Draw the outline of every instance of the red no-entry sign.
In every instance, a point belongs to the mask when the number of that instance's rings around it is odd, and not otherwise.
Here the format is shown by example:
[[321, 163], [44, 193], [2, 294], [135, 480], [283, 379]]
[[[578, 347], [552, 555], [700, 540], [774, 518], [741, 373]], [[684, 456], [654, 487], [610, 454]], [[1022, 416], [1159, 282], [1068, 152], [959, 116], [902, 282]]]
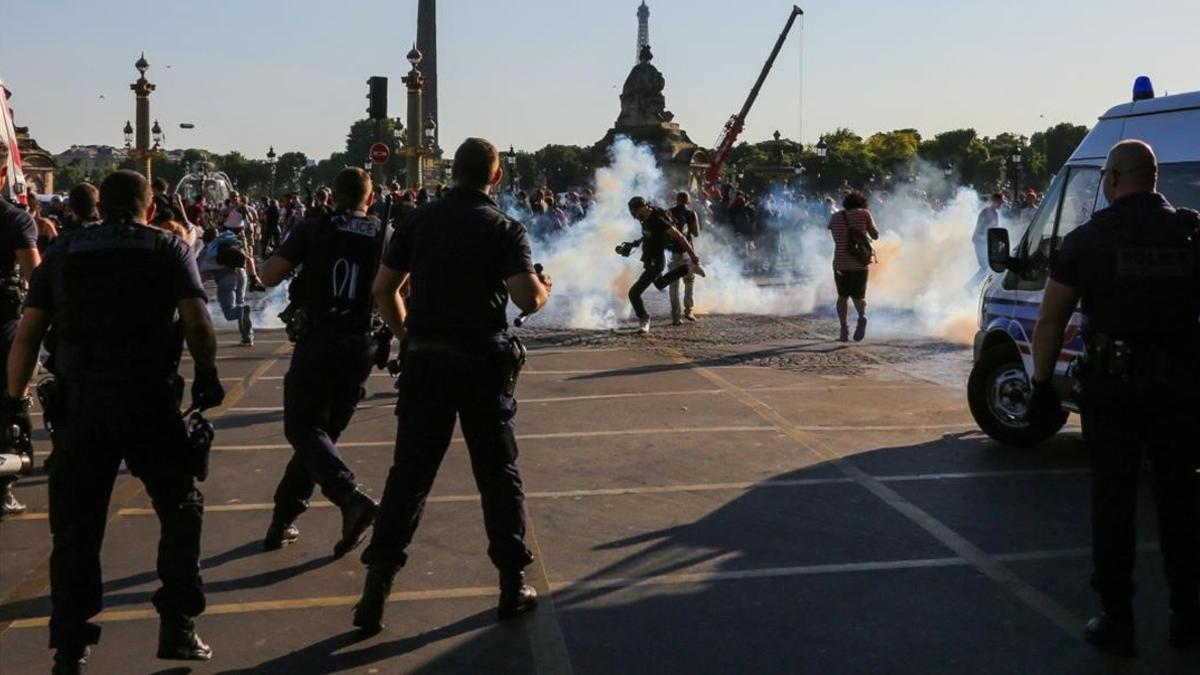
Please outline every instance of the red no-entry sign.
[[390, 150], [386, 144], [382, 143], [376, 143], [370, 147], [370, 159], [377, 164], [383, 164], [387, 162], [390, 157]]

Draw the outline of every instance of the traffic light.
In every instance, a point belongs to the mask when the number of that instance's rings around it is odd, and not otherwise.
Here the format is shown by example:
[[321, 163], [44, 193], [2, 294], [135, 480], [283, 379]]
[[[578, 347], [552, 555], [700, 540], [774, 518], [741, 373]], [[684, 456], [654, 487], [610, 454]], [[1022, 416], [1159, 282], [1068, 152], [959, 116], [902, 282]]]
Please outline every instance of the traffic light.
[[387, 92], [388, 78], [380, 76], [371, 76], [367, 82], [369, 89], [367, 97], [369, 101], [369, 106], [367, 110], [370, 118], [378, 120], [387, 118]]

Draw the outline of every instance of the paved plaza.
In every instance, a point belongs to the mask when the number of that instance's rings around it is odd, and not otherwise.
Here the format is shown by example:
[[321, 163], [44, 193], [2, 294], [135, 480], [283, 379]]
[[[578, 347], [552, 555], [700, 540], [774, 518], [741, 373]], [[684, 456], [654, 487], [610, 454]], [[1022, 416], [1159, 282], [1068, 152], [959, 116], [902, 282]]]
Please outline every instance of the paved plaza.
[[[1088, 479], [1077, 427], [1036, 450], [1004, 448], [979, 434], [969, 415], [960, 374], [969, 367], [969, 350], [898, 338], [847, 346], [777, 319], [717, 348], [699, 344], [714, 322], [657, 331], [647, 340], [621, 334], [530, 333], [531, 355], [519, 392], [518, 430], [535, 562], [529, 576], [544, 598], [537, 612], [505, 625], [495, 622], [496, 576], [487, 559], [479, 503], [461, 438], [454, 441], [387, 611], [385, 631], [365, 640], [349, 624], [364, 572], [356, 554], [335, 561], [330, 554], [340, 523], [337, 510], [320, 500], [300, 519], [301, 541], [276, 553], [261, 551], [273, 490], [290, 453], [282, 434], [282, 384], [290, 348], [280, 331], [260, 331], [255, 348], [233, 347], [237, 336], [223, 332], [219, 364], [229, 397], [213, 415], [218, 432], [207, 482], [202, 564], [209, 608], [198, 624], [216, 657], [205, 665], [177, 664], [153, 659], [157, 620], [150, 603], [158, 527], [141, 484], [123, 473], [113, 494], [103, 560], [106, 583], [103, 635], [89, 662], [95, 673], [887, 673], [1031, 673], [1200, 672], [1200, 655], [1167, 650], [1165, 598], [1148, 491], [1140, 515], [1139, 614], [1141, 661], [1123, 663], [1097, 655], [1079, 637], [1095, 603], [1089, 588]], [[44, 474], [17, 487], [30, 513], [0, 525], [0, 673], [47, 673], [48, 535]], [[392, 380], [378, 373], [341, 445], [362, 483], [378, 498], [390, 460], [394, 430]], [[49, 442], [39, 437], [39, 466]]]

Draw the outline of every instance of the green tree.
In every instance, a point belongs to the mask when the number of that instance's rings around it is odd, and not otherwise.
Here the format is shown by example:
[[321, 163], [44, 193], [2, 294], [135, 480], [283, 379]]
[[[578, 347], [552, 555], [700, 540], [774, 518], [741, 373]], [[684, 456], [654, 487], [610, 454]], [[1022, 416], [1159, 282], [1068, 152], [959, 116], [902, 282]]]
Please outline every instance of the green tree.
[[1042, 132], [1036, 133], [1031, 137], [1030, 142], [1033, 149], [1041, 154], [1045, 159], [1044, 173], [1047, 178], [1057, 173], [1062, 167], [1082, 141], [1089, 131], [1085, 126], [1068, 123], [1060, 123]]
[[85, 182], [87, 177], [83, 170], [79, 167], [75, 165], [67, 165], [56, 168], [54, 177], [55, 189], [58, 192], [67, 192], [79, 184]]
[[914, 129], [904, 129], [887, 132], [879, 132], [868, 138], [865, 144], [866, 152], [870, 155], [874, 167], [877, 173], [885, 174], [908, 169], [913, 161], [917, 156], [921, 141], [921, 135]]
[[308, 160], [304, 153], [291, 151], [280, 154], [277, 159], [276, 170], [276, 195], [292, 192], [300, 192], [300, 179], [307, 166]]
[[592, 168], [586, 158], [586, 149], [579, 146], [550, 144], [534, 153], [541, 173], [545, 175], [549, 187], [556, 192], [561, 192], [573, 187], [579, 187], [588, 184], [591, 178]]
[[523, 151], [517, 151], [516, 156], [516, 171], [518, 178], [518, 184], [521, 189], [529, 190], [533, 188], [539, 175], [543, 172], [537, 155]]

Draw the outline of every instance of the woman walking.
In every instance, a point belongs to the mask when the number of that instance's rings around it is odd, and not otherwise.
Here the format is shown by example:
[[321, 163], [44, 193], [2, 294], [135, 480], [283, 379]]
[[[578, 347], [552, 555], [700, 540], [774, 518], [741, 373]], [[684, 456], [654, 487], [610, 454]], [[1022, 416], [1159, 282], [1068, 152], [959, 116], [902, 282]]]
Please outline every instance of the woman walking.
[[866, 290], [868, 278], [868, 266], [871, 260], [869, 241], [879, 239], [879, 232], [867, 205], [866, 197], [858, 192], [850, 192], [844, 197], [843, 204], [844, 210], [831, 215], [828, 227], [835, 242], [833, 265], [838, 298], [837, 312], [840, 323], [839, 341], [845, 342], [849, 340], [848, 311], [849, 300], [853, 300], [858, 316], [853, 338], [856, 342], [864, 339], [867, 325], [866, 308]]

